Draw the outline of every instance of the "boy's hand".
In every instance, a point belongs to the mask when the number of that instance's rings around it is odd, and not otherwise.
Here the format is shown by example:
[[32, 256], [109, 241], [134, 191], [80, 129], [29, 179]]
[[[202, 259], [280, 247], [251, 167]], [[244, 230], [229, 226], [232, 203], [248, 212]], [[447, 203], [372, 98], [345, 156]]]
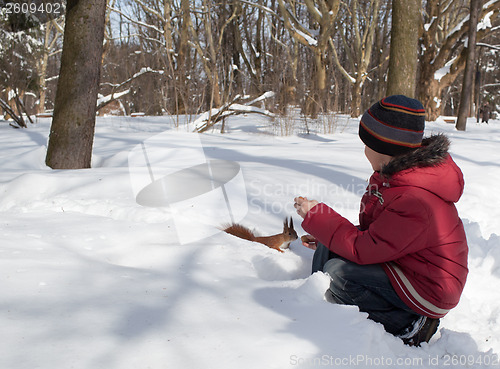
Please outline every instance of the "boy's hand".
[[307, 234], [309, 235], [304, 235], [301, 237], [302, 245], [313, 250], [316, 250], [317, 246], [317, 241], [315, 237], [311, 235]]
[[294, 199], [295, 203], [294, 206], [297, 211], [298, 214], [303, 218], [305, 218], [306, 214], [315, 206], [319, 203], [318, 201], [314, 200], [309, 200], [305, 197], [299, 196]]

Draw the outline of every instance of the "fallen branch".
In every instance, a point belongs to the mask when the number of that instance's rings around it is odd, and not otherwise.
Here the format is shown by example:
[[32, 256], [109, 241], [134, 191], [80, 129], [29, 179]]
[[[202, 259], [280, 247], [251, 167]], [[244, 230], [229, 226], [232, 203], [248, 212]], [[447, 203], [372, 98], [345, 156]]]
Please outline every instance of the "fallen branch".
[[125, 95], [129, 94], [132, 91], [129, 89], [124, 91], [108, 94], [110, 95], [104, 96], [100, 96], [97, 101], [97, 106], [96, 110], [98, 111], [107, 105]]
[[[23, 110], [31, 124], [34, 124], [33, 120], [32, 120], [30, 115], [29, 115], [27, 110], [23, 102], [20, 98], [17, 92], [17, 90], [15, 93], [15, 97], [16, 103], [18, 107], [18, 111], [21, 113], [21, 119]], [[23, 120], [24, 122], [24, 119]]]
[[242, 104], [238, 103], [242, 98], [239, 94], [231, 101], [225, 104], [221, 107], [204, 113], [197, 119], [193, 122], [194, 126], [194, 131], [200, 133], [204, 132], [217, 123], [229, 116], [252, 113], [256, 113], [273, 118], [276, 116], [272, 112], [252, 105], [253, 104], [274, 96], [274, 92], [267, 92], [252, 101]]
[[[118, 92], [113, 92], [106, 96], [102, 96], [98, 98], [97, 105], [97, 111], [101, 109], [110, 103], [121, 97], [130, 93], [131, 89], [129, 89]], [[127, 84], [131, 83], [134, 80], [147, 73], [153, 73], [162, 74], [165, 72], [161, 70], [154, 70], [148, 67], [145, 67], [128, 79], [118, 84], [108, 84], [114, 89], [112, 90], [123, 88]]]
[[15, 113], [5, 101], [0, 98], [0, 105], [5, 112], [17, 123], [17, 127], [11, 123], [10, 124], [12, 127], [17, 128], [26, 128], [26, 125], [22, 117], [18, 117]]
[[21, 127], [26, 128], [27, 126], [23, 118], [22, 113], [20, 101], [16, 91], [15, 97], [14, 95], [14, 100], [16, 104], [17, 109], [19, 113], [19, 115], [18, 117], [22, 123]]

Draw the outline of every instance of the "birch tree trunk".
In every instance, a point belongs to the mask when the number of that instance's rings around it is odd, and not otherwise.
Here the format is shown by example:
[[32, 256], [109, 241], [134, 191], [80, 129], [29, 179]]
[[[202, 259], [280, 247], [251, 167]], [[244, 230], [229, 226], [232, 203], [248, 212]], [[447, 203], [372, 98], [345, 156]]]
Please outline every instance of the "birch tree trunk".
[[66, 19], [61, 65], [55, 101], [54, 115], [51, 128], [46, 160], [46, 164], [54, 169], [77, 169], [90, 167], [94, 134], [97, 96], [99, 84], [102, 52], [103, 46], [106, 0], [67, 0]]

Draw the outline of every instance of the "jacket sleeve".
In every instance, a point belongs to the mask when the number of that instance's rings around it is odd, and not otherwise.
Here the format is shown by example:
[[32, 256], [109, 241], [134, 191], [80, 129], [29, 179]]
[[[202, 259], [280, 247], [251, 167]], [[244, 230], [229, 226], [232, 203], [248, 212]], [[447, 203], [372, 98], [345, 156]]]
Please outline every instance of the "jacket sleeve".
[[430, 219], [425, 206], [416, 198], [412, 196], [399, 196], [384, 208], [375, 221], [370, 224], [367, 230], [361, 231], [349, 221], [323, 203], [318, 204], [308, 212], [302, 224], [303, 229], [315, 237], [333, 252], [349, 260], [359, 264], [376, 264], [395, 260], [408, 254], [413, 253], [427, 246], [427, 240], [426, 233]]

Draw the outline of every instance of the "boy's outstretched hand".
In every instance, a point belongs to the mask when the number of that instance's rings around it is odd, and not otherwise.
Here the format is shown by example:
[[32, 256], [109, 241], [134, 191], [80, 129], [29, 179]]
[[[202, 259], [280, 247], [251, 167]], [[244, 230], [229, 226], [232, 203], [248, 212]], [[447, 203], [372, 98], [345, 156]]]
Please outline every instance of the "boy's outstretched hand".
[[[306, 214], [315, 206], [319, 203], [315, 200], [309, 200], [305, 197], [299, 196], [294, 199], [294, 206], [298, 214], [303, 218], [305, 218]], [[315, 251], [317, 246], [317, 241], [315, 237], [311, 235], [303, 235], [301, 239], [303, 246], [307, 247]]]
[[302, 245], [313, 250], [316, 250], [317, 246], [317, 241], [315, 237], [311, 235], [304, 235], [301, 237]]
[[303, 218], [305, 218], [306, 214], [315, 206], [319, 203], [315, 200], [309, 200], [305, 197], [299, 196], [294, 199], [295, 203], [294, 206], [297, 211], [298, 214]]

